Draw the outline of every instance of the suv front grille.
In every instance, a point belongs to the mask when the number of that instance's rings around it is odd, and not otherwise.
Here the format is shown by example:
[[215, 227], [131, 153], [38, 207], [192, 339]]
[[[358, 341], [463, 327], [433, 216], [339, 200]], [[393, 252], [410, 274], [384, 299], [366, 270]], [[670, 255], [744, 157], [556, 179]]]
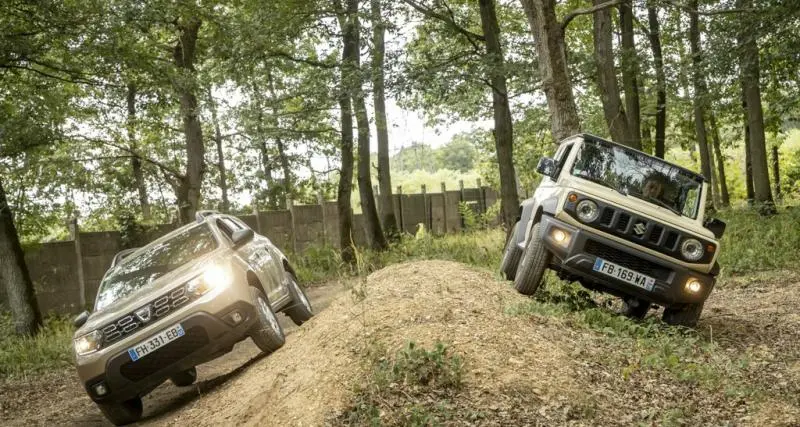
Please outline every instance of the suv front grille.
[[100, 329], [103, 335], [103, 344], [106, 345], [117, 341], [129, 335], [147, 324], [165, 316], [174, 310], [188, 303], [192, 299], [185, 285], [174, 289], [164, 294], [147, 304], [122, 317]]
[[662, 281], [668, 281], [672, 270], [630, 254], [592, 240], [588, 240], [585, 245], [585, 252], [611, 262], [647, 275]]
[[124, 364], [120, 368], [120, 374], [132, 381], [139, 381], [154, 373], [175, 363], [209, 343], [209, 338], [204, 328], [196, 326], [188, 329], [183, 337], [176, 341], [170, 343], [147, 355], [147, 357], [136, 361], [130, 361]]

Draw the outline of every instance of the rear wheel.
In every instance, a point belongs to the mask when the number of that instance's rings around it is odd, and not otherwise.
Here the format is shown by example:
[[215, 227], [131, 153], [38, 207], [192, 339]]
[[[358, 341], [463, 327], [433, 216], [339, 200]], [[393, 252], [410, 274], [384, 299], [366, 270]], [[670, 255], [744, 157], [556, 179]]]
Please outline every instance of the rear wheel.
[[189, 369], [176, 374], [170, 377], [171, 382], [177, 386], [181, 387], [185, 387], [193, 384], [196, 380], [197, 376], [197, 372], [195, 366]]
[[309, 299], [305, 292], [297, 282], [297, 280], [293, 274], [287, 273], [289, 280], [288, 289], [292, 299], [290, 306], [284, 311], [298, 327], [314, 316], [313, 310]]
[[106, 418], [114, 424], [120, 426], [134, 423], [140, 420], [143, 412], [143, 405], [140, 396], [127, 401], [121, 402], [107, 402], [97, 403], [98, 407]]
[[684, 307], [678, 309], [670, 308], [665, 308], [662, 318], [664, 322], [670, 325], [690, 327], [696, 326], [703, 309], [703, 303], [697, 304], [690, 304]]
[[548, 267], [552, 255], [543, 244], [541, 237], [539, 236], [540, 224], [536, 223], [531, 232], [531, 239], [524, 251], [521, 261], [515, 275], [514, 284], [516, 290], [525, 295], [533, 295], [538, 288], [543, 278], [544, 273]]
[[502, 261], [500, 267], [500, 271], [507, 280], [514, 280], [523, 251], [517, 246], [517, 231], [519, 223], [518, 221], [514, 226], [513, 231], [509, 239], [505, 248]]
[[628, 317], [636, 319], [643, 319], [646, 315], [651, 307], [651, 303], [642, 300], [632, 299], [624, 300], [623, 303], [624, 304], [622, 314]]
[[266, 354], [269, 354], [282, 347], [285, 342], [285, 335], [269, 303], [267, 298], [262, 291], [252, 286], [250, 289], [253, 305], [255, 306], [258, 320], [251, 328], [249, 332], [251, 338], [260, 350]]

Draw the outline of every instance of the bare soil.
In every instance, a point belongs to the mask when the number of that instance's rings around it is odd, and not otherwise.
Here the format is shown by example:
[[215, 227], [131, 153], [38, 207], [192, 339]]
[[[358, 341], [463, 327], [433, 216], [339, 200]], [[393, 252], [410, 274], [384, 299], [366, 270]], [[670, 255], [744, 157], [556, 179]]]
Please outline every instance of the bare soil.
[[[302, 327], [292, 331], [285, 346], [270, 357], [261, 357], [248, 340], [227, 356], [198, 368], [200, 380], [195, 386], [179, 388], [167, 383], [145, 398], [145, 425], [270, 425], [315, 426], [336, 423], [337, 417], [351, 405], [355, 388], [367, 380], [371, 366], [366, 354], [378, 347], [394, 352], [411, 340], [426, 347], [443, 341], [462, 357], [465, 364], [464, 385], [450, 405], [453, 411], [447, 425], [800, 425], [800, 275], [789, 272], [776, 272], [743, 278], [725, 279], [712, 294], [698, 328], [704, 341], [716, 344], [711, 360], [679, 360], [667, 368], [648, 366], [647, 359], [660, 353], [636, 339], [615, 339], [612, 334], [577, 325], [568, 316], [510, 315], [507, 309], [527, 300], [491, 274], [453, 262], [427, 261], [395, 265], [377, 272], [343, 292], [342, 285], [311, 289], [311, 297], [317, 307], [331, 305]], [[0, 425], [102, 424], [106, 423], [85, 394], [71, 371], [0, 385]], [[683, 372], [704, 372], [705, 363], [715, 365], [702, 380], [682, 377]]]

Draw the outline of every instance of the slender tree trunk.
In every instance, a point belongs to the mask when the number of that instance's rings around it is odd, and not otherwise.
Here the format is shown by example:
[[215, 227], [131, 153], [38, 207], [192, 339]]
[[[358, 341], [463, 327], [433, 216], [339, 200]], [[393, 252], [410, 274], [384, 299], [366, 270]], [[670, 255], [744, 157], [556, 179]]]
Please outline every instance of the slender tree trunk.
[[536, 44], [539, 73], [547, 101], [550, 117], [552, 137], [557, 141], [580, 132], [580, 122], [572, 90], [572, 85], [567, 66], [564, 34], [561, 25], [556, 16], [556, 0], [520, 0], [523, 7]]
[[[612, 35], [612, 23], [610, 11], [606, 8], [594, 12], [593, 17], [594, 41], [594, 57], [597, 67], [597, 83], [603, 108], [604, 116], [612, 138], [617, 142], [636, 148], [632, 144], [632, 138], [626, 113], [621, 100], [614, 62]], [[604, 0], [594, 0], [595, 5], [603, 4]]]
[[754, 204], [755, 196], [753, 184], [752, 161], [751, 154], [750, 129], [748, 119], [746, 94], [744, 81], [741, 79], [742, 99], [743, 124], [745, 147], [745, 182], [746, 194], [748, 205], [752, 206]]
[[373, 28], [372, 71], [373, 96], [378, 147], [379, 212], [383, 228], [386, 236], [397, 236], [397, 222], [394, 209], [391, 180], [388, 126], [385, 101], [385, 76], [384, 72], [385, 52], [385, 37], [386, 25], [383, 20], [381, 5], [381, 0], [370, 0], [372, 22]]
[[725, 159], [721, 151], [721, 145], [719, 129], [717, 125], [715, 115], [712, 110], [710, 113], [710, 123], [712, 130], [712, 137], [714, 152], [716, 157], [717, 173], [719, 180], [721, 201], [722, 207], [726, 207], [730, 206], [730, 197], [726, 179], [725, 167], [724, 163]]
[[513, 162], [513, 126], [508, 97], [505, 66], [494, 0], [479, 0], [479, 4], [482, 28], [486, 43], [486, 63], [490, 64], [488, 79], [491, 83], [495, 129], [494, 133], [495, 145], [499, 170], [501, 193], [501, 209], [503, 220], [507, 230], [511, 230], [517, 218], [519, 202], [516, 183], [516, 175]]
[[775, 189], [775, 197], [778, 202], [782, 199], [782, 193], [780, 176], [779, 153], [779, 149], [777, 145], [773, 145], [771, 148], [772, 160], [772, 166], [773, 178]]
[[266, 198], [266, 202], [269, 207], [276, 208], [283, 208], [286, 204], [280, 205], [270, 196], [275, 186], [274, 180], [272, 175], [273, 169], [272, 161], [268, 144], [263, 127], [264, 120], [264, 113], [263, 96], [258, 85], [252, 81], [253, 98], [255, 102], [257, 111], [257, 120], [256, 124], [257, 134], [257, 148], [259, 152], [262, 169], [264, 177], [264, 183], [268, 189]]
[[[689, 33], [690, 49], [692, 61], [692, 76], [694, 93], [693, 106], [696, 135], [701, 163], [701, 171], [703, 176], [707, 179], [712, 180], [712, 172], [709, 154], [707, 132], [705, 122], [705, 107], [707, 92], [702, 67], [703, 60], [700, 48], [700, 32], [698, 14], [694, 13], [690, 13]], [[693, 10], [697, 10], [697, 0], [691, 0], [688, 7]], [[706, 200], [714, 200], [713, 197]]]
[[642, 146], [641, 141], [641, 129], [640, 106], [638, 82], [639, 69], [638, 60], [635, 43], [635, 37], [633, 23], [634, 16], [633, 11], [632, 0], [623, 0], [619, 7], [620, 14], [621, 36], [621, 52], [622, 78], [625, 95], [625, 106], [629, 134], [632, 139], [629, 141], [629, 145], [634, 148], [641, 150]]
[[657, 8], [653, 6], [648, 7], [649, 35], [651, 49], [653, 54], [656, 79], [656, 92], [657, 104], [655, 136], [655, 156], [663, 159], [665, 155], [666, 115], [666, 80], [665, 76], [661, 43], [660, 30]]
[[[750, 150], [752, 165], [754, 196], [755, 202], [760, 205], [762, 213], [767, 215], [775, 212], [774, 202], [770, 188], [769, 173], [767, 163], [766, 142], [760, 88], [760, 74], [759, 53], [757, 43], [757, 35], [753, 33], [753, 28], [747, 28], [743, 26], [738, 38], [740, 53], [739, 58], [740, 62], [741, 78], [743, 82], [750, 139]], [[737, 0], [737, 6], [741, 8], [748, 8], [752, 6], [752, 0]]]
[[7, 202], [6, 193], [0, 180], [0, 283], [3, 283], [7, 297], [9, 308], [12, 314], [15, 326], [15, 331], [18, 335], [29, 336], [36, 334], [42, 325], [42, 321], [32, 282], [24, 258], [24, 254], [14, 222], [13, 214]]
[[[352, 57], [356, 72], [351, 74], [350, 78], [354, 79], [352, 85], [353, 90], [352, 95], [358, 130], [358, 172], [357, 177], [363, 217], [368, 243], [373, 250], [385, 250], [388, 246], [379, 219], [371, 178], [369, 121], [365, 101], [359, 55], [360, 49], [360, 24], [357, 12], [352, 18], [354, 27], [353, 34], [355, 41], [355, 49], [357, 53]], [[359, 0], [348, 0], [354, 3], [357, 9]]]
[[196, 95], [197, 85], [197, 78], [195, 74], [196, 46], [201, 21], [196, 18], [190, 18], [179, 21], [178, 26], [180, 34], [174, 49], [174, 61], [181, 74], [174, 81], [179, 96], [186, 144], [186, 153], [187, 157], [186, 172], [180, 184], [182, 188], [177, 194], [180, 211], [181, 223], [185, 224], [191, 222], [200, 206], [202, 180], [205, 168], [204, 161], [205, 150]]
[[[283, 138], [277, 135], [275, 139], [278, 156], [283, 175], [283, 188], [281, 202], [281, 207], [286, 206], [286, 198], [294, 198], [294, 182], [291, 170], [289, 159]], [[278, 97], [273, 78], [272, 72], [268, 70], [267, 75], [270, 93], [272, 100], [273, 123], [277, 130], [280, 128], [279, 118], [279, 110], [276, 104]]]
[[[134, 154], [131, 158], [131, 165], [140, 204], [143, 219], [148, 221], [151, 217], [151, 212], [141, 158]], [[136, 101], [137, 89], [135, 84], [129, 83], [127, 87], [126, 101], [127, 107], [127, 121], [126, 126], [130, 147], [133, 152], [138, 152], [137, 147], [136, 130]]]
[[709, 160], [711, 172], [711, 178], [712, 198], [713, 206], [715, 210], [720, 210], [722, 203], [720, 197], [720, 186], [718, 174], [718, 171], [716, 167], [715, 157], [713, 152], [709, 146]]
[[338, 0], [333, 0], [339, 13], [339, 19], [343, 42], [339, 98], [341, 129], [341, 166], [338, 186], [337, 203], [339, 224], [341, 255], [343, 260], [350, 263], [355, 261], [355, 251], [352, 234], [353, 224], [353, 216], [351, 204], [351, 198], [354, 160], [353, 155], [353, 116], [351, 100], [351, 94], [352, 90], [350, 84], [351, 74], [356, 72], [355, 58], [359, 53], [357, 48], [356, 29], [353, 19], [358, 10], [358, 0], [347, 0], [347, 9], [343, 10]]
[[211, 113], [214, 130], [214, 138], [218, 160], [217, 165], [219, 172], [219, 185], [221, 192], [221, 206], [220, 208], [223, 213], [229, 212], [230, 207], [228, 191], [229, 191], [227, 180], [227, 172], [224, 155], [223, 144], [223, 138], [217, 114], [216, 104], [210, 87], [208, 91], [209, 108]]

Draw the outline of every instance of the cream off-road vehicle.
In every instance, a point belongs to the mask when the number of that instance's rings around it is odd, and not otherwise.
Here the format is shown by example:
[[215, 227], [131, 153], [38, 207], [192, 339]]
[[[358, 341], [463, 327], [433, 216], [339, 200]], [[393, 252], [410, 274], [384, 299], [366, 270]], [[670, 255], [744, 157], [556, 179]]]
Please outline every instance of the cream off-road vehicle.
[[74, 350], [78, 375], [90, 397], [110, 421], [118, 425], [136, 422], [142, 415], [142, 397], [167, 379], [179, 386], [190, 386], [196, 379], [196, 366], [220, 356], [231, 350], [236, 343], [249, 337], [262, 352], [269, 354], [284, 345], [284, 333], [274, 313], [283, 312], [299, 325], [313, 317], [312, 308], [285, 255], [267, 238], [257, 234], [238, 218], [204, 210], [197, 215], [196, 222], [185, 226], [139, 249], [122, 251], [116, 256], [101, 282], [92, 313], [84, 312], [75, 319]]
[[521, 294], [534, 295], [547, 269], [552, 269], [563, 279], [580, 282], [586, 288], [606, 292], [622, 298], [627, 316], [643, 318], [652, 306], [664, 306], [663, 321], [672, 325], [695, 326], [713, 286], [720, 267], [716, 261], [720, 250], [719, 241], [725, 229], [725, 223], [716, 219], [705, 219], [704, 208], [709, 186], [701, 175], [647, 154], [588, 134], [569, 137], [560, 143], [554, 158], [541, 158], [536, 169], [544, 178], [532, 197], [521, 204], [519, 220], [512, 231], [502, 260], [501, 271]]

